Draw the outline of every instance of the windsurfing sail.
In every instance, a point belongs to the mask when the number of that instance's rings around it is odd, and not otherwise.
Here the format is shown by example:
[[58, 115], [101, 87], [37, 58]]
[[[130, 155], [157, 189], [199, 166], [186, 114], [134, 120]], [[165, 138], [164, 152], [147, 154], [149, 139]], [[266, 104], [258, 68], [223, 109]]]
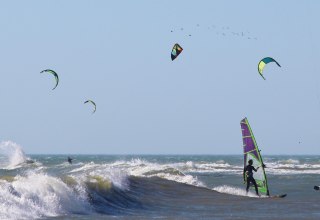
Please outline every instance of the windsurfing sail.
[[256, 181], [258, 187], [258, 191], [263, 195], [270, 196], [267, 182], [267, 178], [265, 172], [263, 161], [257, 144], [247, 118], [243, 118], [240, 123], [242, 132], [243, 145], [244, 155], [244, 167], [248, 166], [248, 162], [250, 159], [253, 161], [253, 165], [255, 168], [259, 167], [259, 169], [254, 173], [254, 177]]

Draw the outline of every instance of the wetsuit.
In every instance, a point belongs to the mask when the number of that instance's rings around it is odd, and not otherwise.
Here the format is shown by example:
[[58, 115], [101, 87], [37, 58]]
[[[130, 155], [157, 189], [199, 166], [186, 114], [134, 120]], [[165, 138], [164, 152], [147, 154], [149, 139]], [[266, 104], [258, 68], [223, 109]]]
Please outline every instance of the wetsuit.
[[[253, 169], [256, 173], [257, 171], [257, 169], [256, 169], [251, 165], [250, 164], [248, 165], [244, 168], [244, 174], [243, 172], [244, 181], [245, 179], [247, 184], [246, 191], [248, 192], [250, 186], [250, 182], [252, 182], [255, 188], [256, 194], [259, 195], [257, 185], [255, 179], [253, 177]], [[246, 179], [245, 177], [246, 174]]]

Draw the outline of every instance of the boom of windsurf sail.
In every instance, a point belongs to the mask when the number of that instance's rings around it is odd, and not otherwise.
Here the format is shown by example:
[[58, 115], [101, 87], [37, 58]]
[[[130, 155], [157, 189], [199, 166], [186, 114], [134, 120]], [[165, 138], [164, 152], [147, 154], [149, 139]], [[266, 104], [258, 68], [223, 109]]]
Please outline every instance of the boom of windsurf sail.
[[262, 194], [268, 196], [270, 196], [267, 182], [267, 178], [265, 173], [263, 161], [257, 144], [247, 118], [243, 118], [240, 123], [242, 132], [243, 145], [244, 157], [244, 167], [248, 166], [248, 162], [251, 158], [253, 162], [253, 166], [256, 168], [259, 167], [259, 168], [255, 174], [254, 172], [254, 177], [258, 186], [258, 191]]

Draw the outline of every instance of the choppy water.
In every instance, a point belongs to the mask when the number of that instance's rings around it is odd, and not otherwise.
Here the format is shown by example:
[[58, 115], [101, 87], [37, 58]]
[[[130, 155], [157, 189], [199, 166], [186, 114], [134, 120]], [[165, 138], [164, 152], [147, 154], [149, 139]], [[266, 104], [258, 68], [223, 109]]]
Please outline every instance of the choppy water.
[[[175, 219], [311, 219], [320, 219], [320, 192], [312, 190], [314, 185], [320, 185], [320, 156], [264, 156], [271, 195], [287, 193], [287, 197], [282, 199], [258, 198], [252, 193], [246, 195], [242, 179], [243, 160], [242, 155], [229, 156], [223, 155], [208, 156], [204, 155], [136, 155], [132, 156], [96, 155], [25, 155], [20, 147], [12, 142], [1, 142], [0, 147], [0, 219], [148, 219], [152, 218]], [[73, 164], [69, 164], [66, 160], [67, 156], [74, 158]]]

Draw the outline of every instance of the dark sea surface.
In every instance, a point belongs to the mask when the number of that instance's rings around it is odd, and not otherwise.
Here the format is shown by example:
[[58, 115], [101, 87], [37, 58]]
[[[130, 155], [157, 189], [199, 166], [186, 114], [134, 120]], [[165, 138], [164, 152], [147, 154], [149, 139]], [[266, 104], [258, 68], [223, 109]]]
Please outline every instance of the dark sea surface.
[[[285, 198], [276, 198], [256, 197], [252, 190], [247, 196], [242, 178], [243, 162], [243, 155], [227, 156], [223, 155], [109, 155], [25, 155], [17, 149], [10, 153], [0, 154], [0, 219], [154, 219], [320, 219], [320, 192], [313, 189], [313, 185], [320, 185], [320, 156], [276, 156], [264, 155], [264, 161], [271, 195], [288, 194]], [[66, 160], [68, 156], [73, 157], [73, 163], [69, 164]]]

